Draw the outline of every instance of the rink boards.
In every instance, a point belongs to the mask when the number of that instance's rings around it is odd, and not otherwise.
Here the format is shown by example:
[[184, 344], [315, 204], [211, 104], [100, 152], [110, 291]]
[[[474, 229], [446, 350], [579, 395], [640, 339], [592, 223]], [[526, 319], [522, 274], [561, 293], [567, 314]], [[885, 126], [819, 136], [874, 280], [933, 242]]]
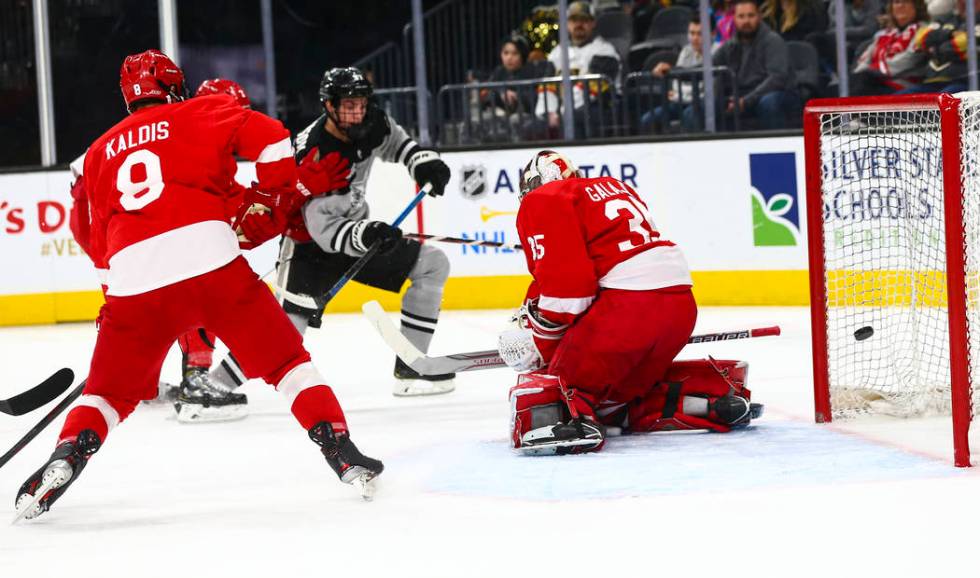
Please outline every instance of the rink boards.
[[[684, 251], [692, 269], [698, 301], [705, 305], [803, 305], [807, 303], [807, 259], [804, 214], [803, 137], [775, 137], [559, 147], [589, 176], [610, 175], [632, 185], [643, 197], [664, 237], [677, 243]], [[103, 299], [91, 263], [71, 237], [68, 221], [70, 175], [66, 169], [0, 175], [0, 325], [24, 324], [93, 319]], [[519, 244], [515, 227], [519, 172], [535, 148], [447, 152], [442, 155], [453, 173], [444, 198], [426, 200], [419, 215], [405, 222], [404, 230]], [[521, 250], [442, 245], [453, 266], [444, 301], [444, 308], [505, 308], [519, 305], [529, 279]], [[374, 218], [391, 220], [408, 202], [415, 187], [403, 166], [377, 162], [367, 187]], [[377, 298], [388, 308], [397, 308], [398, 296], [353, 284], [330, 305], [332, 311], [353, 311], [366, 299]], [[256, 271], [262, 276], [273, 269], [277, 248], [273, 242], [247, 255]], [[243, 163], [237, 180], [250, 183], [254, 169]]]

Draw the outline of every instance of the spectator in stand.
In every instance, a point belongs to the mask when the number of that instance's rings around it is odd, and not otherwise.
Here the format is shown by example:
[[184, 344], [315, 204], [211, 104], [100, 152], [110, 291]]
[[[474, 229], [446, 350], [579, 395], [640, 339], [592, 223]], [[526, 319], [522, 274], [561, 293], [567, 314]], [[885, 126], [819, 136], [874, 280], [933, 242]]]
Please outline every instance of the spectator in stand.
[[[929, 59], [925, 78], [921, 84], [901, 90], [898, 94], [930, 93], [939, 92], [953, 93], [968, 90], [967, 50], [968, 46], [967, 30], [974, 30], [974, 34], [979, 37], [974, 26], [967, 26], [965, 19], [966, 9], [966, 0], [957, 0], [955, 13], [935, 20], [928, 26], [920, 28], [913, 42], [915, 50], [927, 54]], [[980, 0], [974, 0], [975, 9], [980, 13]]]
[[[801, 105], [800, 97], [796, 89], [795, 73], [790, 65], [788, 49], [785, 41], [762, 21], [758, 0], [735, 0], [734, 7], [736, 35], [713, 53], [712, 60], [714, 66], [725, 66], [733, 71], [738, 92], [738, 98], [728, 97], [721, 109], [727, 113], [757, 120], [760, 127], [766, 129], [784, 129], [799, 118]], [[683, 112], [682, 123], [687, 130], [696, 130], [702, 124], [694, 106], [687, 106]]]
[[924, 73], [927, 57], [925, 53], [916, 51], [913, 42], [919, 29], [927, 25], [929, 18], [924, 0], [890, 0], [888, 7], [889, 25], [875, 34], [870, 44], [859, 57], [851, 77], [850, 88], [851, 95], [859, 96], [892, 94], [919, 83]]
[[761, 7], [761, 14], [765, 23], [787, 41], [804, 41], [808, 35], [825, 30], [827, 26], [827, 15], [821, 0], [763, 0]]
[[[618, 76], [620, 65], [619, 55], [615, 47], [600, 36], [594, 34], [596, 24], [593, 6], [587, 1], [577, 1], [569, 4], [567, 25], [571, 44], [568, 49], [570, 75], [603, 74], [613, 80]], [[573, 83], [573, 107], [577, 136], [587, 136], [596, 133], [602, 115], [607, 111], [613, 87], [605, 82], [592, 81], [588, 83], [578, 82]], [[559, 101], [559, 85], [549, 84], [539, 89], [535, 110], [536, 118], [546, 122], [550, 133], [556, 136], [561, 124], [561, 114], [567, 107]], [[548, 59], [559, 73], [561, 72], [561, 47], [557, 46], [548, 54]], [[609, 114], [605, 114], [605, 123], [610, 121]]]
[[[849, 54], [859, 45], [872, 37], [879, 28], [879, 16], [881, 16], [881, 5], [880, 0], [845, 0], [844, 21], [846, 46]], [[828, 25], [826, 30], [815, 33], [807, 38], [817, 49], [822, 69], [833, 75], [836, 70], [836, 2], [830, 1], [828, 8]]]
[[734, 14], [734, 5], [733, 0], [721, 0], [714, 3], [713, 8], [713, 17], [715, 33], [713, 44], [719, 46], [731, 39], [735, 35]]
[[[485, 136], [492, 140], [501, 140], [496, 137], [516, 138], [518, 127], [523, 117], [528, 115], [533, 111], [535, 102], [535, 88], [529, 85], [511, 86], [482, 90], [480, 95], [482, 111], [490, 111], [490, 126], [484, 127], [490, 133]], [[504, 40], [500, 49], [500, 63], [493, 71], [488, 79], [489, 82], [502, 82], [530, 80], [532, 76], [526, 64], [530, 49], [528, 41], [517, 34]], [[481, 113], [480, 120], [484, 121], [487, 115]]]
[[[672, 121], [681, 118], [684, 103], [691, 103], [693, 99], [693, 82], [689, 80], [674, 80], [666, 96], [666, 102], [653, 110], [645, 113], [640, 120], [642, 132], [661, 131], [667, 129]], [[659, 62], [651, 69], [651, 74], [656, 78], [663, 78], [673, 70], [700, 67], [703, 61], [702, 54], [702, 44], [700, 15], [696, 12], [688, 26], [687, 35], [688, 42], [682, 49], [678, 56], [676, 63], [672, 65], [668, 62]]]

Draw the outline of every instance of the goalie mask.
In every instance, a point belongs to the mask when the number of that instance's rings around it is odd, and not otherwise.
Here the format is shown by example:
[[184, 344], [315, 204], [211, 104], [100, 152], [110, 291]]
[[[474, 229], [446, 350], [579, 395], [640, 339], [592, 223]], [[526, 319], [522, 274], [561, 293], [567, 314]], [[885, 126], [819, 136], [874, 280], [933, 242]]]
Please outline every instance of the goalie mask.
[[531, 191], [545, 184], [555, 181], [580, 177], [580, 173], [572, 163], [564, 156], [554, 151], [544, 150], [537, 153], [521, 171], [519, 186], [519, 199], [523, 199]]

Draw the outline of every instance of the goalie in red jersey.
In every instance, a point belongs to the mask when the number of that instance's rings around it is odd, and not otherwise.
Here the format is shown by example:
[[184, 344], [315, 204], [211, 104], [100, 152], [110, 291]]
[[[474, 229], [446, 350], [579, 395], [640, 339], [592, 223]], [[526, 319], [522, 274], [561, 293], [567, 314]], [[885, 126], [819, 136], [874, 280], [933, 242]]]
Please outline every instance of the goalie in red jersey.
[[[345, 416], [333, 392], [311, 362], [298, 333], [273, 296], [243, 259], [240, 248], [254, 247], [282, 232], [289, 214], [304, 201], [296, 190], [296, 168], [288, 133], [278, 121], [237, 105], [230, 96], [214, 95], [186, 100], [183, 73], [165, 54], [152, 50], [125, 58], [119, 80], [130, 115], [95, 141], [84, 158], [90, 258], [105, 271], [106, 302], [100, 313], [98, 336], [84, 393], [67, 416], [52, 457], [21, 486], [17, 496], [18, 513], [30, 519], [46, 511], [78, 477], [114, 427], [128, 417], [140, 401], [155, 397], [162, 362], [173, 341], [190, 329], [207, 326], [235, 352], [247, 376], [263, 378], [285, 396], [294, 416], [344, 483], [368, 483], [384, 469], [380, 461], [363, 456], [349, 438]], [[232, 180], [230, 156], [236, 155], [256, 161], [257, 186], [249, 190], [233, 226], [227, 220], [227, 185]], [[244, 210], [260, 204], [268, 210]]]
[[660, 235], [644, 202], [630, 186], [611, 177], [583, 178], [568, 159], [553, 151], [538, 152], [520, 173], [521, 204], [516, 224], [533, 281], [518, 319], [519, 328], [500, 334], [500, 357], [522, 374], [511, 392], [514, 447], [528, 454], [565, 454], [600, 450], [611, 427], [630, 433], [698, 428], [725, 432], [761, 414], [761, 406], [749, 403], [750, 393], [744, 384], [747, 368], [745, 362], [708, 360], [674, 361], [694, 329], [697, 313], [688, 266], [680, 248]]

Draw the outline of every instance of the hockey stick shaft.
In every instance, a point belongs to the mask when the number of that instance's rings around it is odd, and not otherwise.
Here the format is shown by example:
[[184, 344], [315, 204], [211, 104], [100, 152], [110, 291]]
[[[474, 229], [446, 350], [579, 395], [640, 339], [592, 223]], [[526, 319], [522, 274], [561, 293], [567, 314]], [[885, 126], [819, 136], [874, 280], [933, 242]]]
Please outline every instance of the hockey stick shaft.
[[[435, 357], [426, 356], [402, 335], [375, 300], [362, 305], [362, 310], [385, 341], [406, 364], [416, 371], [424, 375], [433, 375], [446, 373], [498, 368], [507, 366], [496, 350], [475, 351]], [[781, 329], [777, 326], [761, 328], [693, 335], [688, 340], [688, 344], [752, 338], [779, 335]]]
[[37, 423], [28, 433], [15, 443], [13, 447], [0, 457], [0, 468], [1, 468], [43, 431], [52, 421], [62, 413], [82, 394], [86, 381], [84, 380], [73, 390], [56, 406], [50, 410], [48, 414]]
[[[360, 270], [380, 251], [380, 241], [376, 241], [338, 280], [328, 292], [317, 300], [317, 304], [318, 310], [322, 312], [327, 303], [351, 280], [355, 277]], [[397, 218], [391, 224], [392, 227], [398, 227], [432, 189], [432, 183], [428, 183], [421, 188], [413, 199]]]
[[426, 240], [454, 244], [499, 248], [506, 248], [516, 250], [522, 250], [521, 244], [509, 244], [504, 242], [490, 241], [475, 239], [468, 239], [455, 237], [413, 233], [403, 235], [407, 238], [419, 240]]
[[17, 416], [33, 411], [52, 401], [69, 388], [74, 380], [74, 372], [68, 368], [62, 368], [40, 383], [27, 391], [5, 400], [0, 400], [0, 413]]

